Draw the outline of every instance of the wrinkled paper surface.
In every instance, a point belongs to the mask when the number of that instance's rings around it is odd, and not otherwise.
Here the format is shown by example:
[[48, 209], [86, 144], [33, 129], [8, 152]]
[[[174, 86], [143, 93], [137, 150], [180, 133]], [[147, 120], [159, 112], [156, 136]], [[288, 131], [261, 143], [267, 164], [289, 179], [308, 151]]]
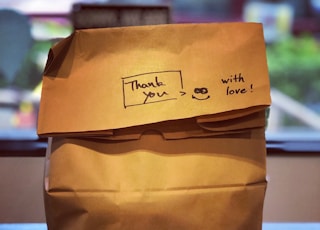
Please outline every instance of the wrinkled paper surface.
[[270, 105], [270, 90], [262, 28], [261, 24], [249, 23], [215, 23], [148, 26], [77, 31], [51, 49], [44, 73], [42, 96], [40, 105], [38, 135], [49, 137], [45, 182], [45, 205], [48, 230], [80, 229], [126, 229], [131, 230], [154, 229], [185, 229], [258, 230], [262, 228], [262, 214], [266, 187], [265, 108]]
[[44, 73], [41, 105], [40, 106], [38, 130], [39, 134], [53, 134], [71, 132], [89, 132], [115, 129], [170, 120], [174, 120], [222, 113], [228, 111], [242, 110], [269, 105], [270, 99], [268, 73], [262, 27], [259, 23], [225, 23], [213, 24], [188, 24], [132, 27], [125, 28], [99, 29], [77, 31], [69, 37], [52, 48]]

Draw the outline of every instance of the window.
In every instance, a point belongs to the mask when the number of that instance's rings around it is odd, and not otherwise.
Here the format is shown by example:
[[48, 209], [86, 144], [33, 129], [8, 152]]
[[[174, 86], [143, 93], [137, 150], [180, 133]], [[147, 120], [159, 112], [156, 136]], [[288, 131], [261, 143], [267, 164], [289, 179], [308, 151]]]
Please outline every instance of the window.
[[69, 35], [72, 31], [71, 23], [66, 14], [60, 13], [46, 13], [46, 11], [40, 13], [26, 12], [21, 11], [19, 3], [24, 1], [16, 2], [15, 8], [5, 7], [0, 5], [0, 18], [1, 22], [0, 31], [1, 35], [0, 40], [0, 48], [1, 52], [0, 57], [0, 129], [0, 139], [37, 139], [36, 133], [37, 111], [40, 97], [42, 73], [50, 47], [58, 40]]

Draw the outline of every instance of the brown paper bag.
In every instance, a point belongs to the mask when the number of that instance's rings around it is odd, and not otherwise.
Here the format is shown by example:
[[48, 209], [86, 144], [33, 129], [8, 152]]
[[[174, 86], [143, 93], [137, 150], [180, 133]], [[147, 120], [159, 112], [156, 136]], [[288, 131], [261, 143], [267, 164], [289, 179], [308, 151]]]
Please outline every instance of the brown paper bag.
[[270, 92], [262, 26], [254, 23], [212, 23], [130, 27], [126, 28], [98, 29], [77, 31], [51, 49], [44, 73], [42, 96], [40, 105], [38, 129], [39, 135], [50, 137], [48, 146], [45, 188], [45, 203], [47, 222], [49, 229], [191, 229], [261, 229], [264, 197], [266, 187], [265, 146], [264, 128], [265, 124], [265, 108], [270, 105]]

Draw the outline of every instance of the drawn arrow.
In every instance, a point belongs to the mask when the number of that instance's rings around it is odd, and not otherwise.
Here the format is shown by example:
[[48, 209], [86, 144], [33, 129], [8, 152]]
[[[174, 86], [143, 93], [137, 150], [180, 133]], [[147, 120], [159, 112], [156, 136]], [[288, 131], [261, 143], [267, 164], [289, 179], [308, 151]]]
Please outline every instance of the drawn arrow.
[[181, 96], [184, 96], [186, 93], [187, 92], [181, 91], [180, 92]]

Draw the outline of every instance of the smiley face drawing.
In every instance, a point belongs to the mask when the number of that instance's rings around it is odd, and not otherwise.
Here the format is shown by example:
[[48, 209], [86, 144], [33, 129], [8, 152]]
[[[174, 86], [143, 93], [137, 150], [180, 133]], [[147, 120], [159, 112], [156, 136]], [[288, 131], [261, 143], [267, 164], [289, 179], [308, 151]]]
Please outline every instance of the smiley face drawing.
[[203, 88], [194, 88], [194, 94], [192, 94], [192, 99], [199, 100], [206, 100], [210, 98], [210, 95], [208, 95], [208, 89], [205, 87], [201, 87]]

